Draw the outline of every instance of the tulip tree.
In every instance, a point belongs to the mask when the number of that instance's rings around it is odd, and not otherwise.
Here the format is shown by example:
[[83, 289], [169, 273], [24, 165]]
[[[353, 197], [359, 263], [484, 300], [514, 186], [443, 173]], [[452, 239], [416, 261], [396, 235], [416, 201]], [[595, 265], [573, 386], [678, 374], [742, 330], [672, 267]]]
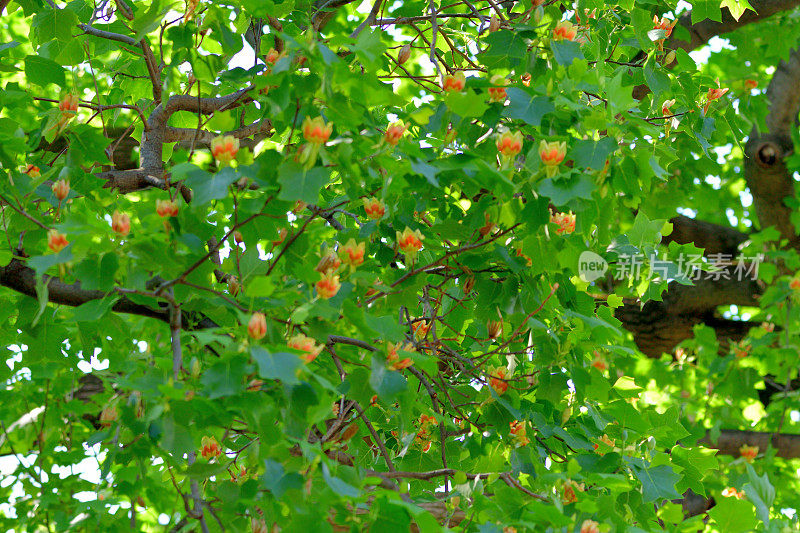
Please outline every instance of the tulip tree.
[[17, 531], [582, 531], [797, 531], [800, 413], [796, 410], [800, 319], [800, 202], [796, 190], [800, 67], [798, 2], [791, 0], [601, 1], [595, 0], [314, 1], [4, 0], [0, 45], [0, 337], [6, 349], [0, 396], [0, 526]]

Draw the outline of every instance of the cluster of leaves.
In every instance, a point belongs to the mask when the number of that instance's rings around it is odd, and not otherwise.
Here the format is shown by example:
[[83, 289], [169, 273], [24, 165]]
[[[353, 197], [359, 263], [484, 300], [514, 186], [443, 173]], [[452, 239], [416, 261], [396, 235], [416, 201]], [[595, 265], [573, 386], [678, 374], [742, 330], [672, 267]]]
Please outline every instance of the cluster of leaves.
[[[732, 168], [741, 160], [742, 131], [767, 113], [763, 96], [734, 85], [760, 75], [787, 46], [753, 28], [736, 35], [743, 41], [760, 32], [764, 51], [746, 72], [739, 57], [722, 51], [700, 70], [686, 52], [660, 49], [665, 33], [652, 25], [656, 3], [581, 1], [565, 14], [560, 3], [519, 2], [506, 12], [492, 2], [456, 3], [431, 15], [427, 1], [386, 4], [379, 26], [352, 5], [333, 10], [304, 2], [187, 3], [186, 13], [161, 1], [52, 4], [28, 0], [8, 4], [1, 49], [0, 149], [3, 238], [0, 265], [22, 262], [34, 272], [35, 292], [0, 290], [0, 336], [11, 357], [2, 371], [2, 444], [14, 461], [1, 486], [0, 525], [26, 530], [208, 529], [407, 530], [412, 520], [425, 532], [460, 523], [466, 531], [539, 530], [576, 531], [589, 519], [603, 531], [694, 530], [705, 528], [704, 515], [685, 519], [678, 500], [688, 490], [717, 500], [708, 527], [728, 532], [789, 525], [775, 510], [800, 504], [793, 489], [776, 496], [770, 478], [794, 487], [790, 464], [768, 455], [753, 465], [721, 457], [697, 442], [709, 431], [764, 419], [748, 409], [755, 396], [742, 387], [797, 354], [793, 349], [771, 350], [779, 334], [765, 331], [750, 342], [760, 358], [717, 357], [717, 341], [706, 327], [684, 347], [691, 357], [652, 361], [639, 353], [613, 313], [625, 298], [659, 299], [668, 281], [646, 275], [606, 291], [578, 278], [579, 256], [590, 250], [613, 263], [619, 254], [695, 253], [693, 245], [658, 247], [676, 209], [701, 206], [721, 218], [726, 199], [697, 176], [730, 174], [721, 183], [735, 199], [744, 187]], [[109, 157], [129, 135], [145, 153], [153, 125], [144, 122], [176, 95], [213, 99], [241, 95], [207, 113], [187, 107], [171, 113], [167, 126], [195, 132], [160, 147], [162, 187], [112, 188]], [[242, 137], [230, 165], [210, 156], [204, 141], [206, 132]], [[566, 157], [549, 172], [540, 153], [541, 141], [564, 143]], [[62, 129], [58, 104], [66, 94], [77, 94], [82, 106]], [[553, 29], [564, 18], [579, 24], [576, 40], [554, 40]], [[509, 158], [498, 153], [497, 138], [518, 133], [523, 145]], [[720, 83], [733, 89], [703, 112], [708, 90]], [[69, 245], [55, 254], [47, 248], [51, 228], [67, 237]], [[130, 233], [111, 230], [114, 211], [129, 215]], [[443, 92], [443, 78], [466, 72], [465, 86]], [[162, 217], [155, 205], [168, 199], [178, 205], [177, 216]], [[364, 245], [363, 262], [346, 258], [349, 241]], [[788, 279], [765, 306], [789, 301]], [[246, 143], [248, 125], [267, 122], [270, 127]], [[720, 165], [713, 147], [731, 145], [731, 156]], [[561, 226], [557, 213], [575, 213], [574, 230]], [[86, 395], [88, 370], [105, 385]], [[51, 184], [69, 181], [69, 195], [59, 200]], [[312, 123], [331, 130], [322, 143], [310, 133]], [[701, 1], [706, 17], [720, 18], [720, 6]], [[719, 495], [728, 485], [744, 490], [745, 499]], [[637, 101], [631, 93], [642, 84], [651, 92]], [[505, 98], [492, 98], [488, 88], [503, 86]], [[669, 117], [662, 116], [662, 102], [673, 99]], [[402, 120], [399, 139], [385, 133]], [[410, 233], [422, 249], [403, 244]], [[488, 33], [490, 16], [503, 22]], [[107, 36], [125, 35], [140, 47]], [[746, 218], [741, 204], [731, 216]], [[333, 290], [319, 290], [326, 276]]]

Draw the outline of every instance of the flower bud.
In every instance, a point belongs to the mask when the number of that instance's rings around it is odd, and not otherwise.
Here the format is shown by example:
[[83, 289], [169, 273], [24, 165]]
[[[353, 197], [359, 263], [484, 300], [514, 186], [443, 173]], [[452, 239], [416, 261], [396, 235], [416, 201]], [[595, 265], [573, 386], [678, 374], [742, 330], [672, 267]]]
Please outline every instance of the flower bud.
[[122, 213], [118, 211], [114, 211], [112, 218], [112, 230], [120, 235], [124, 237], [128, 235], [130, 231], [130, 218], [128, 214]]
[[236, 245], [241, 245], [244, 241], [242, 233], [239, 230], [235, 230], [233, 234], [234, 241]]
[[52, 186], [52, 190], [57, 199], [61, 202], [69, 196], [70, 186], [69, 181], [61, 179], [55, 182]]
[[241, 285], [238, 279], [234, 276], [229, 276], [227, 284], [229, 293], [234, 297], [238, 295], [241, 290]]
[[489, 320], [487, 324], [488, 335], [490, 339], [495, 339], [501, 335], [503, 327], [502, 321], [493, 321]]
[[322, 274], [323, 274], [329, 271], [336, 271], [341, 264], [341, 261], [336, 253], [332, 251], [328, 251], [320, 260], [314, 270]]
[[266, 323], [265, 314], [257, 312], [252, 315], [250, 321], [249, 321], [247, 330], [250, 337], [255, 340], [261, 340], [266, 334]]
[[411, 44], [407, 44], [403, 46], [398, 54], [397, 62], [400, 66], [409, 60], [411, 52]]
[[490, 20], [489, 28], [489, 32], [492, 33], [498, 31], [500, 28], [500, 22], [499, 18], [497, 14], [493, 14]]

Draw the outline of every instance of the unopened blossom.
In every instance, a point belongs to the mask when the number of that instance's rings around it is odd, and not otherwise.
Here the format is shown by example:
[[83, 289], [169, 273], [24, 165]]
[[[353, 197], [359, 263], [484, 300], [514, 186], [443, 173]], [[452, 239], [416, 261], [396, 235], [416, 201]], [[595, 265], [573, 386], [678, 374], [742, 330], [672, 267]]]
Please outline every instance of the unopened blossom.
[[252, 517], [250, 524], [251, 529], [251, 533], [269, 533], [268, 527], [264, 519], [260, 518]]
[[271, 48], [264, 57], [264, 61], [268, 68], [269, 72], [273, 66], [282, 58], [284, 54], [277, 51], [273, 48]]
[[412, 261], [414, 261], [419, 251], [423, 246], [422, 242], [424, 237], [419, 230], [412, 230], [407, 226], [402, 233], [398, 231], [396, 233], [396, 238], [399, 249]]
[[710, 88], [707, 93], [706, 98], [706, 103], [703, 109], [705, 115], [707, 115], [711, 102], [720, 98], [728, 92], [729, 88]]
[[503, 325], [502, 321], [495, 321], [491, 320], [487, 322], [487, 331], [489, 339], [495, 339], [502, 334]]
[[399, 142], [409, 126], [404, 124], [402, 121], [398, 121], [389, 125], [384, 135], [384, 140], [388, 145], [396, 146]]
[[223, 166], [228, 165], [231, 161], [235, 159], [239, 149], [239, 140], [231, 135], [215, 137], [211, 142], [211, 152], [213, 157]]
[[69, 194], [70, 190], [70, 185], [68, 180], [60, 179], [53, 183], [51, 188], [56, 198], [61, 202], [67, 198]]
[[325, 123], [324, 119], [320, 116], [313, 119], [307, 116], [304, 121], [302, 127], [304, 139], [313, 145], [321, 145], [327, 142], [332, 132], [332, 125]]
[[759, 451], [759, 446], [754, 446], [744, 445], [739, 448], [740, 455], [747, 463], [752, 463], [757, 456]]
[[566, 40], [573, 41], [577, 35], [578, 28], [572, 22], [568, 21], [560, 21], [555, 27], [553, 31], [553, 39], [557, 41]]
[[397, 58], [397, 62], [400, 66], [409, 60], [411, 53], [411, 47], [410, 42], [401, 48], [398, 54]]
[[354, 268], [360, 265], [364, 262], [365, 250], [365, 242], [356, 243], [355, 239], [350, 238], [345, 245], [339, 247], [338, 253], [343, 263], [353, 268]]
[[400, 342], [396, 344], [391, 343], [387, 343], [387, 362], [392, 369], [398, 371], [409, 367], [413, 365], [413, 361], [411, 358], [407, 357], [400, 359], [399, 355], [399, 351], [412, 352], [416, 351], [412, 344]]
[[130, 231], [130, 226], [131, 224], [129, 215], [115, 210], [112, 216], [112, 230], [122, 236], [127, 236]]
[[252, 314], [247, 327], [248, 335], [255, 340], [261, 340], [266, 334], [267, 327], [266, 324], [266, 319], [264, 313], [257, 312]]
[[171, 200], [156, 200], [156, 211], [159, 216], [163, 218], [172, 217], [176, 217], [178, 214], [178, 207], [176, 203]]
[[556, 233], [557, 235], [570, 234], [575, 231], [576, 219], [576, 215], [571, 212], [566, 213], [558, 212], [550, 214], [550, 222], [557, 225]]
[[99, 418], [99, 422], [101, 426], [105, 427], [109, 427], [113, 422], [117, 420], [119, 416], [116, 408], [113, 404], [105, 407], [101, 412]]
[[490, 369], [489, 380], [490, 385], [499, 396], [505, 393], [509, 386], [506, 380], [507, 376], [507, 369], [504, 367], [496, 367]]
[[341, 265], [341, 261], [338, 255], [334, 251], [330, 250], [323, 255], [314, 270], [322, 274], [331, 271], [336, 271], [339, 267]]
[[296, 334], [287, 341], [287, 345], [292, 348], [305, 352], [300, 358], [307, 364], [313, 361], [320, 354], [324, 347], [316, 343], [314, 339], [303, 334]]
[[47, 242], [48, 246], [53, 252], [57, 253], [66, 247], [69, 243], [67, 239], [65, 234], [61, 233], [54, 229], [48, 230], [47, 238]]
[[221, 449], [215, 438], [213, 437], [204, 436], [201, 440], [201, 456], [205, 459], [209, 459], [218, 457], [221, 453]]
[[522, 133], [518, 131], [513, 133], [506, 131], [496, 139], [496, 144], [497, 150], [506, 158], [512, 158], [521, 152], [523, 141]]
[[321, 275], [321, 279], [315, 283], [318, 296], [324, 299], [328, 299], [336, 295], [341, 287], [338, 275], [334, 275], [333, 271], [329, 271]]
[[463, 71], [459, 71], [454, 74], [449, 74], [444, 76], [442, 84], [442, 87], [445, 92], [460, 92], [464, 89], [466, 81]]
[[380, 200], [376, 198], [369, 198], [364, 201], [364, 208], [367, 215], [371, 220], [378, 220], [382, 218], [385, 214], [385, 204]]
[[273, 246], [277, 246], [284, 242], [285, 239], [288, 234], [288, 230], [285, 228], [281, 228], [278, 232], [278, 237], [276, 240], [272, 240], [271, 242]]

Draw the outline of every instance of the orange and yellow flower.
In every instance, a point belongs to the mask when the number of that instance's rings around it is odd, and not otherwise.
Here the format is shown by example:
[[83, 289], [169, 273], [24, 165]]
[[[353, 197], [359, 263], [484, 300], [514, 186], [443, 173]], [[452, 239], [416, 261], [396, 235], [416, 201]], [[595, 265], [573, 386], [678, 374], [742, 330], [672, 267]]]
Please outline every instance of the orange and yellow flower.
[[759, 451], [759, 446], [754, 446], [744, 445], [739, 448], [740, 455], [747, 463], [752, 463], [757, 456]]
[[328, 299], [336, 295], [341, 287], [338, 275], [334, 275], [334, 271], [329, 271], [321, 275], [320, 280], [316, 282], [316, 288], [318, 296], [324, 299]]
[[396, 146], [399, 142], [409, 126], [404, 124], [402, 121], [398, 121], [389, 125], [384, 135], [384, 140], [388, 145]]
[[566, 213], [558, 212], [550, 214], [550, 222], [557, 225], [556, 233], [557, 235], [570, 234], [575, 231], [576, 219], [576, 215], [571, 212]]
[[460, 92], [464, 89], [466, 81], [464, 73], [461, 71], [459, 71], [454, 74], [449, 74], [444, 76], [442, 84], [442, 87], [445, 92]]
[[595, 521], [587, 519], [582, 522], [580, 530], [580, 533], [599, 533], [599, 523]]
[[176, 203], [171, 200], [157, 200], [156, 205], [156, 211], [159, 216], [163, 218], [172, 217], [177, 216], [178, 212], [178, 207]]
[[548, 177], [552, 177], [556, 175], [558, 171], [558, 166], [564, 161], [566, 154], [566, 143], [562, 141], [560, 143], [556, 141], [548, 142], [541, 140], [539, 148], [539, 153], [542, 163], [546, 166], [546, 170]]
[[524, 446], [530, 443], [530, 441], [526, 435], [526, 421], [521, 421], [515, 420], [510, 423], [510, 433], [512, 436], [515, 443], [519, 446]]
[[291, 348], [293, 348], [306, 353], [300, 357], [307, 364], [313, 361], [320, 354], [324, 347], [322, 345], [318, 345], [314, 339], [302, 334], [296, 334], [288, 340], [287, 345]]
[[407, 357], [400, 359], [399, 355], [399, 351], [413, 352], [417, 351], [411, 343], [406, 343], [400, 342], [396, 344], [387, 343], [387, 362], [392, 369], [398, 371], [409, 367], [413, 365], [413, 361], [411, 358]]
[[758, 86], [758, 82], [755, 80], [751, 79], [747, 79], [744, 81], [744, 85], [746, 89], [751, 90], [756, 89]]
[[494, 367], [490, 368], [489, 381], [490, 386], [493, 388], [498, 395], [504, 394], [507, 390], [509, 385], [506, 380], [507, 376], [507, 369], [504, 367]]
[[729, 88], [710, 88], [706, 95], [706, 103], [703, 109], [705, 115], [707, 115], [711, 102], [720, 98], [728, 92]]
[[733, 497], [739, 499], [744, 499], [746, 496], [743, 491], [739, 491], [733, 487], [727, 487], [722, 491], [722, 495], [726, 497]]
[[408, 257], [410, 261], [414, 261], [420, 249], [422, 249], [424, 237], [419, 230], [411, 230], [407, 225], [402, 233], [398, 231], [396, 233], [396, 238], [399, 249]]
[[577, 492], [583, 492], [584, 488], [584, 484], [579, 484], [570, 479], [567, 479], [564, 484], [563, 489], [562, 500], [562, 504], [567, 505], [578, 501]]
[[367, 215], [369, 219], [374, 220], [380, 220], [385, 214], [386, 211], [384, 202], [374, 197], [373, 198], [369, 198], [364, 201], [364, 208]]
[[497, 149], [504, 158], [511, 159], [521, 152], [523, 141], [522, 133], [518, 131], [513, 133], [506, 131], [496, 139], [496, 145]]
[[365, 242], [356, 243], [355, 239], [351, 238], [347, 243], [339, 248], [338, 253], [343, 263], [348, 265], [353, 269], [364, 262], [365, 250]]
[[231, 135], [227, 135], [223, 136], [218, 136], [211, 141], [211, 152], [213, 157], [223, 166], [228, 165], [231, 161], [235, 159], [239, 149], [239, 140]]
[[205, 436], [201, 439], [201, 456], [205, 459], [209, 459], [218, 457], [221, 453], [221, 449], [215, 438], [213, 436], [209, 437]]
[[329, 249], [322, 257], [315, 268], [315, 272], [316, 271], [323, 274], [329, 271], [336, 271], [339, 267], [341, 265], [341, 261], [336, 253]]
[[65, 234], [61, 233], [54, 229], [50, 229], [47, 234], [48, 246], [54, 253], [57, 253], [64, 249], [69, 243], [67, 239]]
[[32, 178], [37, 178], [41, 177], [41, 173], [39, 167], [32, 164], [28, 164], [24, 172], [26, 174]]
[[566, 40], [573, 41], [577, 35], [578, 27], [569, 21], [559, 21], [555, 27], [553, 31], [553, 39], [557, 41]]
[[313, 119], [307, 116], [304, 121], [302, 126], [302, 130], [305, 140], [313, 145], [324, 145], [328, 140], [332, 132], [332, 124], [326, 124], [323, 118], [319, 116]]

